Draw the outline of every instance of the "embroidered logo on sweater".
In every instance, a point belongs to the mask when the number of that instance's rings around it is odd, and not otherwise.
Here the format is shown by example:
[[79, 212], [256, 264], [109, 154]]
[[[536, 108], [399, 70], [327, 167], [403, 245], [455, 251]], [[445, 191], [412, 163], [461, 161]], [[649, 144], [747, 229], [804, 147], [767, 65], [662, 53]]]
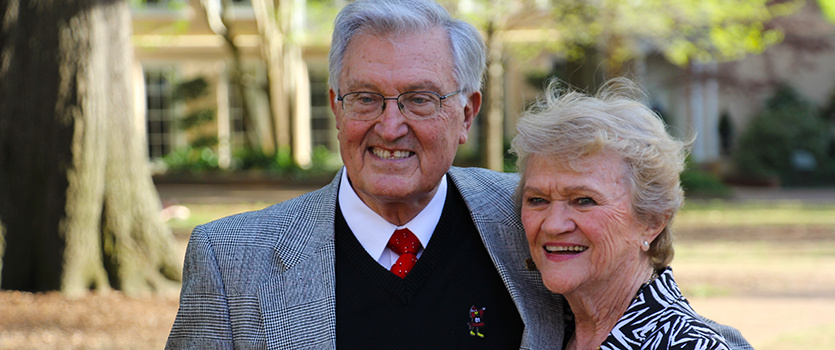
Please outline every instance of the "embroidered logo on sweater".
[[477, 336], [483, 339], [485, 335], [480, 332], [480, 330], [484, 325], [484, 314], [486, 307], [478, 308], [474, 305], [469, 309], [469, 314], [470, 322], [468, 322], [470, 336]]

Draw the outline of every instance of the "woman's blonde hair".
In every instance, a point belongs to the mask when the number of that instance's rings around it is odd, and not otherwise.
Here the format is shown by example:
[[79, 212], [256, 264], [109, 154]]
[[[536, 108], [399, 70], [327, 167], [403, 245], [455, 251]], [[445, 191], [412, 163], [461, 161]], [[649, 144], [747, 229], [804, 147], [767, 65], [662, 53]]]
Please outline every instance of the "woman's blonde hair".
[[[670, 224], [684, 201], [684, 194], [679, 181], [680, 173], [684, 170], [688, 144], [675, 139], [668, 134], [664, 123], [658, 115], [634, 97], [640, 90], [634, 83], [624, 77], [608, 81], [594, 96], [577, 91], [561, 89], [558, 82], [553, 82], [547, 87], [543, 98], [522, 115], [517, 124], [517, 134], [513, 140], [510, 150], [518, 156], [517, 166], [521, 175], [521, 183], [525, 182], [526, 165], [531, 155], [536, 155], [565, 161], [569, 166], [576, 168], [575, 160], [590, 154], [605, 151], [611, 151], [619, 155], [626, 163], [625, 176], [630, 185], [634, 215], [643, 222], [649, 224], [661, 223], [665, 227], [652, 243], [649, 252], [653, 266], [657, 269], [666, 267], [672, 259], [674, 254]], [[521, 204], [521, 195], [516, 201]]]

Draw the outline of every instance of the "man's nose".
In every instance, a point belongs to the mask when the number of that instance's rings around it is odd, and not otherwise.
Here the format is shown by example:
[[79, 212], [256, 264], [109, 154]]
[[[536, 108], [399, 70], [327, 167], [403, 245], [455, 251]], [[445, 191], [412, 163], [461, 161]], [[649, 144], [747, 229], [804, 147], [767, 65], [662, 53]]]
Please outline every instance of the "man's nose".
[[397, 100], [386, 100], [382, 106], [383, 110], [375, 127], [377, 133], [387, 140], [394, 140], [408, 133], [408, 126], [406, 123], [407, 119], [400, 109]]

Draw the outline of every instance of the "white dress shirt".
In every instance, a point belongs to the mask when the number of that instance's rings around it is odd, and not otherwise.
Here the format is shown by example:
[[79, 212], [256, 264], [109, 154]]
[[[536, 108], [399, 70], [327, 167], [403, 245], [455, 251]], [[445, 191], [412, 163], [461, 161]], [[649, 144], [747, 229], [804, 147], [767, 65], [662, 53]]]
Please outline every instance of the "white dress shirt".
[[[354, 191], [347, 177], [347, 171], [343, 170], [339, 189], [338, 200], [341, 211], [348, 226], [369, 255], [388, 270], [394, 264], [399, 256], [386, 246], [391, 236], [396, 229], [407, 228], [418, 238], [425, 249], [440, 219], [445, 202], [448, 186], [446, 176], [443, 176], [434, 196], [427, 206], [414, 218], [403, 226], [398, 226], [389, 222], [366, 205]], [[423, 248], [418, 253], [418, 258], [422, 254]]]

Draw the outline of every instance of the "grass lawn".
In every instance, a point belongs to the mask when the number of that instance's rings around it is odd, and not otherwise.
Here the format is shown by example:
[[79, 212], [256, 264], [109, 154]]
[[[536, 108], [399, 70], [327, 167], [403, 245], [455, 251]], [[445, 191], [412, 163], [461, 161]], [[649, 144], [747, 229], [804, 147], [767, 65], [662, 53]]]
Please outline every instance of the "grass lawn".
[[835, 204], [809, 205], [794, 201], [743, 203], [723, 201], [689, 203], [679, 214], [673, 226], [676, 232], [676, 256], [672, 264], [679, 284], [698, 312], [717, 321], [737, 327], [756, 348], [761, 350], [794, 349], [835, 349]]
[[676, 218], [675, 224], [685, 228], [692, 228], [717, 226], [728, 227], [780, 225], [824, 225], [835, 226], [835, 204], [808, 204], [798, 201], [750, 202], [737, 202], [721, 200], [712, 200], [710, 201], [688, 201]]
[[185, 235], [187, 236], [195, 226], [202, 224], [231, 215], [244, 212], [264, 209], [273, 203], [264, 203], [258, 202], [256, 203], [238, 203], [216, 204], [180, 204], [190, 209], [190, 214], [188, 218], [184, 219], [174, 219], [168, 222], [178, 236]]

